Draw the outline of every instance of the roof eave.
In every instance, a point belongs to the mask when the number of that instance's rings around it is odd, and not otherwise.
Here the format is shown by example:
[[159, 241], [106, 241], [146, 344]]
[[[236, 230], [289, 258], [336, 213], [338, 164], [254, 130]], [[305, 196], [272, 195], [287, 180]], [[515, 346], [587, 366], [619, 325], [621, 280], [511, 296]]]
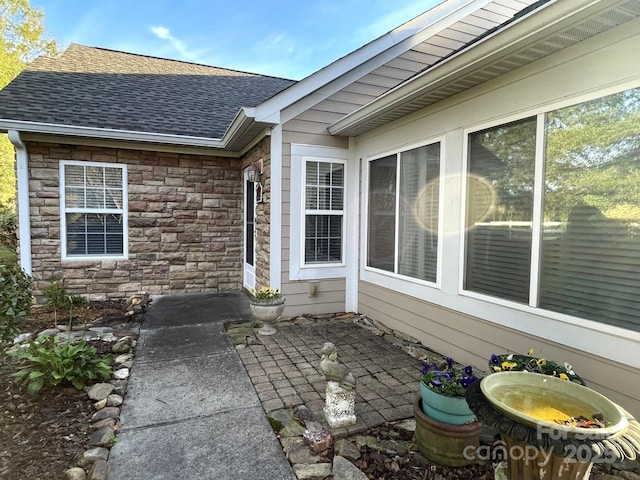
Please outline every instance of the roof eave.
[[254, 144], [256, 138], [260, 138], [265, 130], [274, 126], [278, 122], [260, 122], [255, 120], [255, 108], [242, 107], [236, 115], [222, 138], [222, 142], [225, 148], [234, 151], [245, 152], [248, 146]]
[[[388, 52], [390, 56], [396, 55], [394, 49], [399, 48], [412, 37], [432, 28], [439, 29], [442, 22], [447, 21], [453, 22], [460, 17], [466, 16], [470, 11], [474, 11], [490, 2], [492, 0], [446, 0], [426, 12], [398, 27], [303, 79], [280, 93], [263, 102], [256, 107], [256, 118], [261, 121], [276, 122], [275, 118], [280, 112], [296, 102], [341, 77], [355, 71], [355, 77], [363, 76], [359, 69], [366, 63], [379, 56], [384, 55]], [[384, 58], [381, 63], [390, 59]], [[370, 66], [371, 71], [376, 66]]]
[[14, 130], [22, 132], [60, 136], [91, 138], [148, 143], [154, 143], [196, 147], [204, 147], [222, 149], [226, 147], [221, 139], [215, 139], [203, 137], [156, 133], [92, 127], [13, 120], [7, 119], [0, 119], [0, 131]]
[[379, 97], [375, 100], [332, 124], [328, 129], [331, 134], [352, 136], [364, 133], [375, 128], [374, 124], [377, 117], [386, 116], [388, 123], [403, 116], [398, 112], [418, 98], [442, 86], [463, 77], [469, 72], [477, 71], [486, 65], [534, 42], [543, 36], [581, 19], [585, 19], [612, 6], [619, 4], [619, 0], [574, 0], [574, 2], [562, 2], [554, 0], [523, 16], [448, 58]]

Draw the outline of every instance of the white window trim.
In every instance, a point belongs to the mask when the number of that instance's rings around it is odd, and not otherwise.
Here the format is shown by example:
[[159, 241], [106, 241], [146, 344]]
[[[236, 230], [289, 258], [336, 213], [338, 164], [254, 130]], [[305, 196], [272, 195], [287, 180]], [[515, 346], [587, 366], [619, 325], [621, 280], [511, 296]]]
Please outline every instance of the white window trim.
[[[587, 352], [633, 368], [640, 368], [640, 332], [633, 331], [524, 305], [462, 291], [464, 256], [464, 215], [466, 203], [464, 181], [467, 164], [467, 141], [469, 133], [515, 121], [629, 89], [640, 87], [640, 77], [636, 76], [624, 81], [617, 81], [593, 88], [585, 89], [581, 93], [559, 96], [554, 101], [537, 104], [522, 110], [512, 109], [503, 113], [490, 112], [488, 119], [468, 125], [464, 123], [443, 128], [441, 134], [447, 138], [446, 153], [442, 154], [444, 170], [448, 204], [443, 207], [448, 218], [455, 216], [458, 227], [453, 231], [445, 233], [448, 245], [444, 250], [446, 255], [447, 271], [442, 273], [442, 289], [429, 288], [394, 279], [365, 270], [366, 254], [366, 200], [366, 159], [385, 156], [413, 142], [421, 141], [420, 133], [432, 129], [430, 116], [419, 117], [400, 128], [380, 131], [374, 135], [360, 138], [356, 152], [357, 156], [363, 158], [363, 191], [360, 209], [360, 255], [359, 268], [361, 280], [387, 288], [392, 291], [499, 326], [574, 349]], [[473, 98], [469, 105], [475, 105]], [[460, 186], [454, 186], [459, 179]]]
[[[360, 271], [362, 280], [410, 295], [421, 299], [427, 290], [441, 290], [443, 261], [444, 201], [444, 195], [445, 191], [443, 179], [445, 152], [446, 145], [444, 135], [423, 141], [406, 145], [365, 158], [363, 162], [363, 187], [361, 218], [362, 218]], [[440, 165], [439, 178], [440, 184], [438, 202], [438, 239], [436, 277], [436, 282], [427, 281], [372, 267], [367, 265], [368, 253], [368, 236], [369, 227], [368, 223], [369, 175], [371, 162], [392, 155], [398, 155], [403, 152], [431, 144], [440, 143]], [[398, 233], [396, 228], [395, 250], [396, 264], [398, 256], [398, 243], [397, 239]], [[400, 192], [399, 185], [396, 190]]]
[[[513, 311], [522, 312], [524, 319], [535, 319], [535, 322], [519, 322], [519, 329], [529, 334], [541, 336], [541, 332], [552, 332], [557, 335], [546, 335], [550, 340], [567, 344], [567, 338], [572, 338], [571, 346], [597, 354], [606, 355], [596, 351], [586, 338], [575, 338], [574, 326], [590, 331], [595, 339], [597, 334], [609, 335], [634, 341], [640, 341], [640, 333], [612, 325], [548, 310], [533, 305], [538, 301], [538, 293], [531, 297], [528, 305], [472, 291], [464, 290], [464, 276], [466, 248], [466, 235], [462, 234], [460, 238], [458, 273], [458, 294], [462, 300], [456, 310], [472, 315], [487, 319], [494, 323], [513, 329], [516, 318]], [[543, 155], [541, 147], [545, 140], [538, 137], [544, 127], [544, 120], [547, 113], [634, 88], [640, 88], [640, 84], [637, 80], [599, 89], [534, 108], [498, 118], [463, 129], [463, 148], [462, 175], [466, 176], [469, 160], [469, 150], [468, 139], [470, 134], [536, 116], [536, 155], [534, 195], [534, 201], [541, 200], [540, 206], [534, 206], [533, 222], [541, 221], [543, 178], [543, 167], [540, 162]], [[463, 187], [459, 216], [461, 232], [465, 232], [467, 189]], [[531, 278], [537, 282], [529, 288], [536, 288], [539, 275], [539, 257], [536, 253], [531, 260], [537, 263], [537, 271]], [[626, 356], [624, 363], [635, 366], [640, 366], [639, 359], [634, 358], [631, 362]], [[606, 349], [607, 339], [603, 339], [598, 345]], [[471, 300], [467, 308], [462, 307], [467, 303], [465, 299]], [[531, 247], [539, 247], [538, 239]], [[507, 308], [509, 313], [505, 314], [503, 308]], [[487, 315], [479, 315], [481, 311]]]
[[[347, 255], [358, 254], [349, 250], [346, 233], [349, 199], [347, 163], [349, 158], [349, 150], [340, 148], [297, 144], [291, 144], [291, 165], [290, 216], [291, 222], [290, 229], [289, 280], [309, 280], [346, 277], [347, 269]], [[344, 164], [343, 226], [342, 253], [342, 262], [304, 264], [305, 220], [306, 211], [305, 204], [305, 167], [306, 161], [321, 161]]]
[[[129, 254], [128, 247], [128, 184], [127, 165], [110, 163], [78, 161], [62, 160], [59, 164], [60, 213], [60, 225], [61, 259], [64, 261], [83, 261], [124, 260], [128, 259]], [[66, 208], [65, 191], [65, 166], [75, 166], [85, 166], [118, 168], [122, 169], [122, 179], [123, 183], [122, 187], [123, 199], [122, 211], [123, 225], [123, 255], [103, 255], [67, 256]], [[91, 209], [96, 213], [111, 213], [115, 209]]]

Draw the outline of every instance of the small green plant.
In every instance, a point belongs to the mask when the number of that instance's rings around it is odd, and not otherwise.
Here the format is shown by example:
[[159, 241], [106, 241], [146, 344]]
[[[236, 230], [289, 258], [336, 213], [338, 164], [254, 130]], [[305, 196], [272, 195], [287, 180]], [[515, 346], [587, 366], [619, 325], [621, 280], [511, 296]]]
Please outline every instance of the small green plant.
[[65, 295], [65, 305], [68, 309], [69, 321], [69, 331], [71, 331], [75, 312], [75, 308], [83, 305], [88, 302], [86, 298], [78, 295]]
[[65, 289], [62, 282], [55, 281], [51, 281], [50, 285], [43, 291], [43, 294], [47, 300], [45, 306], [48, 308], [52, 308], [54, 312], [54, 320], [56, 327], [58, 323], [57, 316], [57, 311], [67, 306], [67, 297]]
[[54, 386], [71, 384], [78, 389], [82, 389], [87, 381], [110, 378], [112, 371], [110, 365], [112, 361], [111, 355], [102, 358], [98, 357], [96, 348], [89, 346], [84, 339], [75, 344], [68, 342], [62, 342], [58, 337], [46, 336], [41, 336], [31, 341], [23, 348], [15, 351], [11, 354], [22, 361], [22, 367], [12, 376], [28, 384], [27, 390], [29, 394], [35, 396], [45, 384]]
[[3, 351], [21, 331], [21, 324], [24, 319], [31, 311], [32, 298], [31, 291], [32, 282], [31, 277], [24, 272], [19, 265], [13, 263], [0, 266], [0, 351]]

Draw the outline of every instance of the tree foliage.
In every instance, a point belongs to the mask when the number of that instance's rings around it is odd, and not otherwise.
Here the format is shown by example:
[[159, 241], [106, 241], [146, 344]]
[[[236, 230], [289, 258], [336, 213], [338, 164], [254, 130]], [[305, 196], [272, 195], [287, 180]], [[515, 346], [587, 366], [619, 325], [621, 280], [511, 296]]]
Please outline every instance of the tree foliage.
[[[57, 42], [45, 33], [44, 12], [30, 6], [29, 0], [0, 0], [0, 89], [4, 87], [20, 73], [26, 66], [30, 62], [40, 55], [55, 55], [57, 51]], [[15, 199], [14, 150], [6, 135], [2, 134], [0, 138], [0, 207], [12, 207]]]
[[[544, 199], [544, 220], [566, 222], [573, 206], [584, 204], [597, 208], [607, 217], [640, 223], [640, 89], [635, 88], [550, 112], [546, 116], [544, 147], [545, 182]], [[492, 221], [506, 221], [510, 220], [531, 221], [533, 209], [533, 194], [536, 130], [535, 117], [473, 134], [471, 138], [471, 173], [489, 180], [494, 188], [497, 200], [493, 213]]]

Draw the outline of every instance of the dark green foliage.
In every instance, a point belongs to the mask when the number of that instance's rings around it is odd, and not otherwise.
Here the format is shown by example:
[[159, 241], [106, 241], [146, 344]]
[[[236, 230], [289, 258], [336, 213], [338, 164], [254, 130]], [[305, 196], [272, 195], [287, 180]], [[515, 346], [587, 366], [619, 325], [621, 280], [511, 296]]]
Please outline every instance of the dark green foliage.
[[54, 386], [71, 384], [79, 390], [83, 388], [86, 382], [99, 379], [108, 379], [111, 375], [111, 369], [112, 355], [99, 359], [95, 348], [87, 345], [85, 339], [76, 344], [61, 341], [58, 337], [41, 336], [34, 340], [29, 342], [26, 348], [16, 350], [12, 355], [23, 361], [23, 367], [12, 375], [28, 384], [28, 393], [35, 396], [45, 384]]
[[31, 291], [32, 279], [18, 265], [14, 263], [0, 266], [0, 351], [12, 342], [13, 338], [20, 333], [20, 328], [23, 320], [31, 311], [32, 300]]
[[71, 307], [77, 306], [81, 306], [87, 304], [88, 302], [87, 298], [84, 297], [80, 295], [66, 295], [65, 303], [64, 306]]
[[56, 281], [52, 281], [50, 284], [43, 292], [44, 297], [47, 299], [45, 306], [53, 309], [54, 313], [54, 320], [56, 326], [57, 324], [57, 314], [58, 310], [67, 306], [67, 301], [65, 289], [61, 282]]
[[3, 246], [15, 251], [17, 244], [17, 216], [15, 212], [6, 210], [8, 211], [0, 211], [0, 246]]
[[68, 309], [69, 321], [71, 323], [73, 322], [74, 308], [89, 303], [86, 298], [79, 295], [73, 295], [67, 294], [66, 290], [62, 282], [53, 280], [50, 284], [43, 292], [44, 297], [47, 299], [45, 306], [53, 309], [55, 323], [57, 326], [57, 313], [59, 309]]

